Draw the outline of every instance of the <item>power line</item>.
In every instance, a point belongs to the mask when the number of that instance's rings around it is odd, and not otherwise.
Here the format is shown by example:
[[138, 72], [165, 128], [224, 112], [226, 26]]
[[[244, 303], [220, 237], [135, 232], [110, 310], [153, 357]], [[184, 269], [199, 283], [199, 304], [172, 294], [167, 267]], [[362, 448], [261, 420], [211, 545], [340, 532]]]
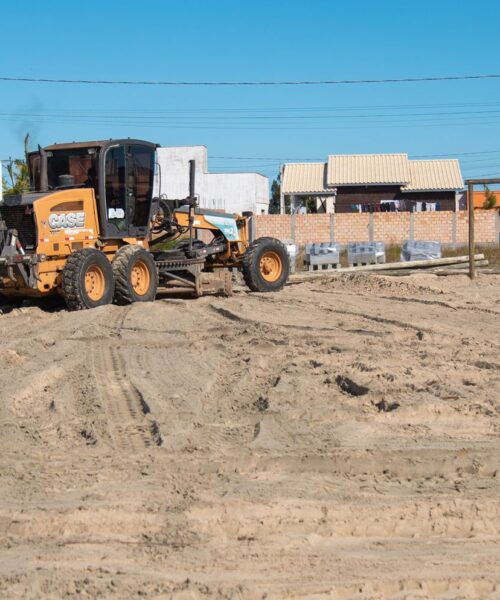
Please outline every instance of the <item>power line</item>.
[[[301, 157], [279, 156], [210, 156], [211, 159], [215, 158], [223, 160], [275, 160], [318, 161], [326, 162], [325, 156], [317, 157]], [[478, 152], [449, 152], [446, 154], [421, 154], [409, 155], [415, 158], [441, 158], [461, 156], [466, 156], [482, 154], [499, 154], [500, 150], [482, 150]]]
[[209, 156], [210, 159], [233, 160], [251, 160], [282, 161], [286, 160], [295, 161], [324, 161], [325, 157], [319, 158], [308, 158], [286, 157], [242, 157], [220, 156]]
[[480, 155], [498, 153], [500, 153], [500, 150], [496, 149], [496, 150], [470, 152], [457, 153], [439, 154], [419, 155], [415, 155], [415, 158], [434, 158], [454, 156], [459, 156]]
[[[451, 116], [451, 120], [467, 116], [486, 115], [486, 119], [493, 115], [499, 116], [500, 109], [494, 110], [441, 111], [408, 113], [398, 113], [352, 114], [324, 115], [240, 115], [236, 116], [224, 115], [213, 116], [207, 115], [199, 115], [194, 118], [206, 121], [214, 121], [219, 120], [223, 121], [270, 120], [284, 120], [341, 119], [399, 118], [408, 119], [408, 117], [427, 117], [431, 116], [446, 117]], [[39, 118], [50, 119], [63, 117], [77, 119], [105, 118], [109, 120], [127, 118], [140, 121], [149, 121], [161, 118], [180, 120], [188, 120], [192, 122], [193, 116], [168, 116], [162, 117], [158, 115], [132, 115], [127, 113], [112, 115], [95, 113], [89, 114], [50, 112], [0, 112], [0, 117], [15, 118]]]
[[11, 82], [44, 83], [68, 84], [103, 85], [161, 86], [288, 86], [344, 85], [406, 83], [452, 81], [495, 79], [500, 78], [500, 74], [479, 74], [477, 75], [439, 76], [413, 77], [378, 79], [340, 80], [331, 80], [273, 81], [157, 81], [135, 80], [104, 80], [70, 79], [23, 77], [16, 77], [0, 76], [0, 81]]
[[[180, 113], [187, 113], [220, 112], [224, 114], [232, 112], [252, 112], [256, 113], [263, 112], [277, 112], [281, 114], [286, 111], [290, 111], [295, 112], [302, 111], [371, 110], [377, 109], [384, 110], [431, 109], [432, 108], [453, 108], [495, 106], [500, 105], [500, 101], [488, 102], [443, 103], [421, 104], [372, 105], [328, 106], [330, 107], [320, 106], [291, 107], [249, 108], [217, 107], [181, 108], [165, 108], [157, 109], [137, 108], [133, 109], [103, 108], [98, 109], [80, 108], [73, 107], [69, 109], [59, 108], [51, 113], [58, 115], [62, 113], [78, 113], [85, 112], [91, 114], [102, 112], [115, 114], [122, 113], [171, 113], [175, 114]], [[15, 110], [9, 112], [15, 114]], [[46, 113], [50, 114], [51, 110]]]
[[[282, 124], [281, 126], [272, 125], [258, 126], [258, 124], [233, 124], [229, 123], [221, 124], [216, 122], [209, 124], [203, 124], [193, 121], [182, 124], [174, 124], [163, 121], [155, 123], [141, 123], [130, 121], [88, 120], [76, 120], [69, 117], [46, 119], [35, 117], [30, 119], [30, 123], [35, 122], [45, 124], [59, 123], [64, 124], [94, 124], [119, 127], [136, 128], [205, 130], [229, 131], [233, 130], [252, 131], [302, 131], [349, 130], [392, 128], [411, 128], [424, 126], [429, 127], [458, 127], [471, 126], [498, 125], [500, 120], [479, 120], [482, 117], [470, 117], [476, 120], [470, 121], [463, 119], [427, 119], [426, 121], [410, 119], [405, 122], [387, 123], [382, 121], [368, 122], [358, 125], [323, 125], [319, 123], [314, 126], [302, 126]], [[14, 117], [0, 117], [0, 120], [9, 121], [26, 121], [26, 118]], [[490, 119], [494, 117], [484, 117]]]
[[229, 171], [234, 172], [252, 170], [250, 169], [265, 170], [276, 170], [279, 166], [280, 163], [272, 163], [274, 164], [254, 165], [240, 165], [236, 166], [224, 165], [211, 165], [211, 172], [216, 172]]
[[[285, 161], [326, 162], [326, 157], [291, 157], [283, 156], [267, 157], [245, 156], [209, 156], [210, 161], [215, 160], [224, 160], [277, 161], [272, 163], [272, 165]], [[433, 154], [411, 155], [409, 157], [415, 159], [436, 158], [453, 158], [463, 156], [472, 156], [494, 154], [500, 153], [499, 149], [494, 150], [465, 152], [460, 153], [456, 152], [452, 152], [443, 154]], [[10, 162], [16, 160], [16, 158], [9, 157], [9, 158], [0, 159], [1, 162]], [[238, 168], [242, 168], [239, 164]], [[263, 165], [255, 165], [262, 167]]]
[[[500, 174], [500, 170], [495, 171], [497, 172], [488, 173], [486, 174], [476, 175], [473, 177], [498, 177]], [[498, 185], [497, 183], [496, 185]]]

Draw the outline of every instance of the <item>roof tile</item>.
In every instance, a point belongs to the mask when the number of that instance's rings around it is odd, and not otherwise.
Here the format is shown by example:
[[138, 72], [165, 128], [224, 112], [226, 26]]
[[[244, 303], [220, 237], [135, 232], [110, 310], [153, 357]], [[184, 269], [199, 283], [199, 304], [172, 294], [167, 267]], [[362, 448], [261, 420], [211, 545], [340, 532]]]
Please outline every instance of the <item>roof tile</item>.
[[402, 188], [403, 191], [429, 191], [452, 190], [458, 190], [463, 189], [464, 185], [460, 169], [459, 161], [455, 159], [446, 159], [444, 160], [414, 160], [410, 161], [410, 168], [411, 182]]
[[323, 193], [328, 191], [326, 188], [326, 179], [325, 175], [326, 167], [326, 163], [287, 163], [284, 170], [282, 186], [284, 194], [305, 193]]
[[410, 182], [410, 173], [408, 155], [403, 154], [375, 154], [353, 155], [330, 155], [328, 159], [327, 182], [329, 186], [362, 185], [403, 185]]

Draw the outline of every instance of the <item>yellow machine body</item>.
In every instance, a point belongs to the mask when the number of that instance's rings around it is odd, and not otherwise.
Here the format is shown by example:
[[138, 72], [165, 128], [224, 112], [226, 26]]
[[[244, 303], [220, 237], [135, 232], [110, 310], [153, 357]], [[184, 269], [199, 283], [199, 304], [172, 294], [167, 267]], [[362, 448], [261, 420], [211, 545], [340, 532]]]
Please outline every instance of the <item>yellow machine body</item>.
[[[235, 214], [235, 218], [237, 229], [237, 234], [234, 241], [228, 241], [226, 252], [217, 256], [217, 260], [213, 266], [226, 267], [238, 263], [248, 247], [249, 243], [248, 220]], [[193, 218], [193, 229], [195, 230], [215, 233], [219, 231], [219, 227], [210, 222], [207, 217], [203, 212], [194, 213]], [[189, 224], [189, 212], [176, 210], [174, 216], [180, 227], [188, 228]], [[199, 237], [203, 238], [203, 234]]]
[[15, 281], [7, 277], [3, 277], [2, 293], [7, 296], [18, 296], [37, 297], [52, 294], [60, 288], [62, 273], [69, 255], [83, 248], [98, 248], [104, 252], [111, 261], [119, 248], [126, 244], [138, 244], [148, 248], [147, 239], [127, 238], [109, 241], [101, 241], [98, 215], [94, 190], [89, 188], [78, 188], [52, 192], [33, 202], [32, 206], [26, 206], [25, 210], [33, 213], [36, 230], [36, 245], [35, 254], [44, 258], [35, 266], [37, 278], [36, 287], [27, 287], [19, 276]]
[[[78, 188], [52, 192], [33, 202], [32, 206], [26, 206], [25, 210], [33, 213], [37, 236], [35, 254], [44, 258], [36, 265], [37, 277], [36, 287], [27, 287], [19, 277], [14, 281], [4, 276], [2, 294], [12, 296], [37, 297], [52, 294], [60, 288], [62, 273], [69, 255], [78, 250], [85, 248], [100, 248], [111, 262], [119, 248], [127, 244], [137, 244], [149, 249], [149, 239], [127, 238], [112, 240], [101, 240], [97, 205], [94, 190], [90, 188]], [[237, 216], [238, 240], [229, 242], [226, 252], [214, 261], [213, 266], [222, 268], [238, 263], [249, 245], [248, 235], [247, 218]], [[193, 230], [217, 233], [218, 227], [208, 221], [204, 214], [194, 214]], [[174, 215], [180, 226], [187, 228], [189, 224], [189, 213], [175, 210]]]

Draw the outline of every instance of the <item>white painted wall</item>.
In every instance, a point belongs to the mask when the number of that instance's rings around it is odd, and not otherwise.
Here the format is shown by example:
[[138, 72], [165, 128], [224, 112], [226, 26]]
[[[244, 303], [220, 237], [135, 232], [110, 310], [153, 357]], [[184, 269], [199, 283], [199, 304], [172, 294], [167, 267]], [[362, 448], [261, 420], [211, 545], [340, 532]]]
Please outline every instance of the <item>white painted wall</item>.
[[257, 214], [267, 213], [269, 205], [269, 185], [268, 178], [257, 173], [208, 173], [208, 165], [207, 148], [203, 146], [188, 146], [184, 147], [162, 147], [157, 149], [157, 156], [161, 174], [161, 184], [157, 182], [155, 194], [166, 194], [169, 199], [182, 199], [188, 196], [189, 188], [189, 160], [196, 160], [195, 192], [199, 196], [200, 207], [224, 210], [230, 213], [241, 213], [245, 211], [251, 211]]

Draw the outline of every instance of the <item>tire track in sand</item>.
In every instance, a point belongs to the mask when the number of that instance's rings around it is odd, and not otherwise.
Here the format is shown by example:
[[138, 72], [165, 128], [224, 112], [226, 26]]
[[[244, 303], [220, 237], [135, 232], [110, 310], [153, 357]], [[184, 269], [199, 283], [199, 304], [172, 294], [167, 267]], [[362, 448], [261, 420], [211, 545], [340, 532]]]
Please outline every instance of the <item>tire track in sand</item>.
[[[92, 372], [96, 382], [96, 389], [108, 418], [108, 425], [113, 442], [118, 449], [129, 452], [139, 452], [149, 447], [162, 445], [162, 438], [158, 423], [151, 416], [151, 409], [140, 392], [128, 378], [126, 363], [117, 345], [102, 343], [90, 345], [91, 364]], [[117, 311], [108, 322], [109, 326], [119, 334], [131, 307], [124, 310]]]

